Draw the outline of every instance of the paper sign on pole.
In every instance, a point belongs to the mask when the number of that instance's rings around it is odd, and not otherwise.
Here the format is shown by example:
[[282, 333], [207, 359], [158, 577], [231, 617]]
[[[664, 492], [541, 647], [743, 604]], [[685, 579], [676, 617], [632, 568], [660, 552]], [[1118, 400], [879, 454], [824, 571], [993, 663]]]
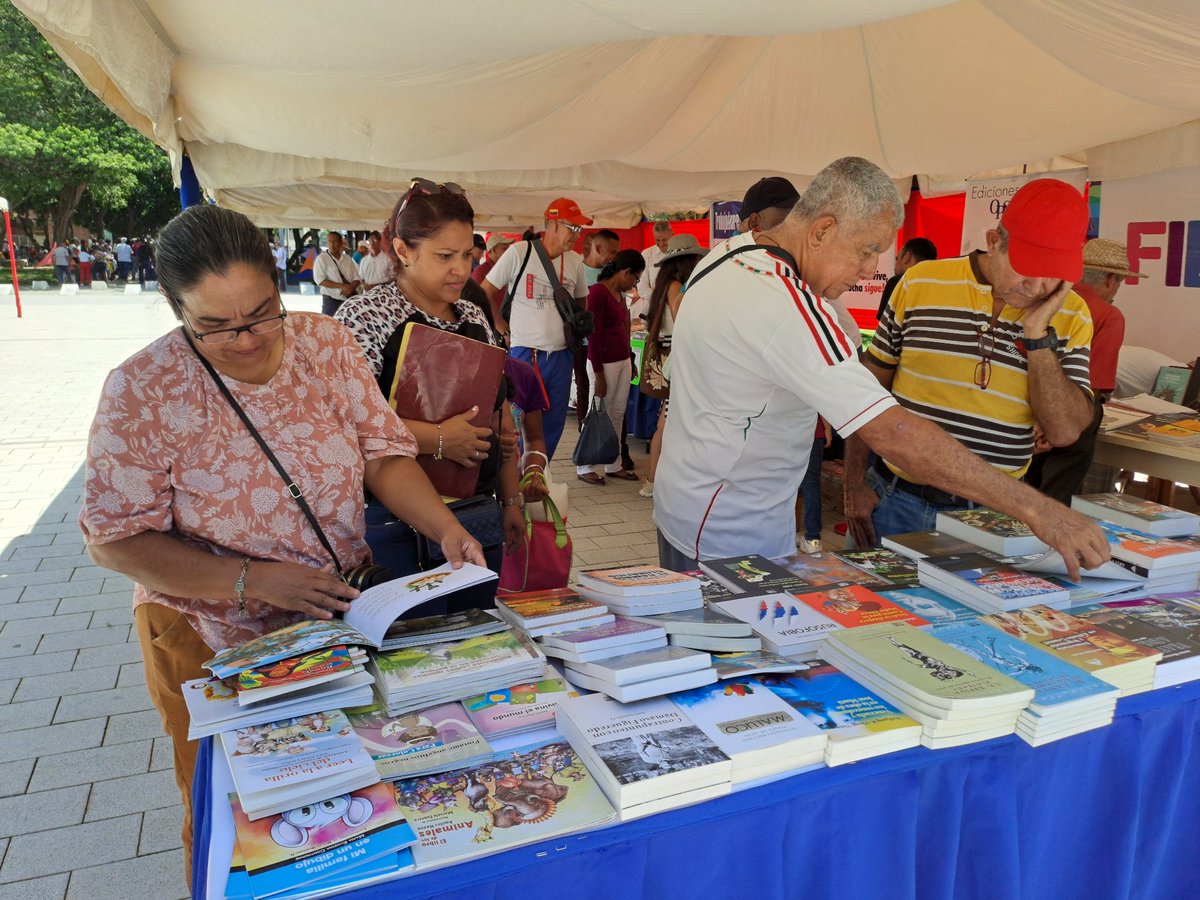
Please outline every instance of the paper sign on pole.
[[986, 232], [996, 227], [1013, 195], [1026, 183], [1040, 178], [1053, 177], [1073, 186], [1082, 194], [1086, 185], [1087, 169], [1074, 169], [1062, 172], [1031, 174], [994, 179], [978, 180], [968, 180], [967, 185], [960, 253], [964, 255], [972, 250], [986, 248]]

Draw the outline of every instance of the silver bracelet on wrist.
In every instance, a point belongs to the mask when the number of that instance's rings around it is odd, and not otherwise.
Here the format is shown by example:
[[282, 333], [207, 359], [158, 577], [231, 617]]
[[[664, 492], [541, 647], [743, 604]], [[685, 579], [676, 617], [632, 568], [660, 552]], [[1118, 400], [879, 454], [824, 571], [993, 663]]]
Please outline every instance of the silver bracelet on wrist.
[[245, 582], [250, 562], [250, 558], [244, 558], [241, 563], [241, 570], [235, 585], [235, 590], [238, 602], [238, 612], [244, 612], [246, 608]]

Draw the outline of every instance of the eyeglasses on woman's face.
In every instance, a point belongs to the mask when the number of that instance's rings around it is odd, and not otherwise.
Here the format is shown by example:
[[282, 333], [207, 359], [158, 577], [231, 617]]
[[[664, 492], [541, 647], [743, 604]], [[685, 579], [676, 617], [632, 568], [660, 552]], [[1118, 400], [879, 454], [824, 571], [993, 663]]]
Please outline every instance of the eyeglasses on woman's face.
[[191, 323], [184, 317], [189, 329], [196, 340], [209, 345], [220, 345], [234, 342], [243, 333], [259, 336], [272, 333], [281, 329], [287, 316], [287, 312], [281, 301], [279, 314], [253, 322], [247, 325], [232, 328], [201, 332], [197, 331]]

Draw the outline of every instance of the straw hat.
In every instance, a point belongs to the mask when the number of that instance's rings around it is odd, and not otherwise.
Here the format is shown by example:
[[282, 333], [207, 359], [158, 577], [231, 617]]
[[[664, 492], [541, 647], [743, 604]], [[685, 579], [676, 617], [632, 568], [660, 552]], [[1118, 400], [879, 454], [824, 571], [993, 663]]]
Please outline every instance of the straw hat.
[[705, 256], [709, 251], [700, 246], [696, 237], [690, 234], [678, 234], [670, 238], [667, 251], [660, 261], [656, 263], [656, 267], [660, 267], [669, 260], [683, 256], [693, 255], [698, 256]]
[[1106, 239], [1092, 239], [1085, 244], [1083, 252], [1083, 264], [1085, 268], [1091, 268], [1107, 273], [1119, 275], [1128, 278], [1143, 278], [1147, 275], [1132, 270], [1129, 261], [1126, 246], [1119, 242]]

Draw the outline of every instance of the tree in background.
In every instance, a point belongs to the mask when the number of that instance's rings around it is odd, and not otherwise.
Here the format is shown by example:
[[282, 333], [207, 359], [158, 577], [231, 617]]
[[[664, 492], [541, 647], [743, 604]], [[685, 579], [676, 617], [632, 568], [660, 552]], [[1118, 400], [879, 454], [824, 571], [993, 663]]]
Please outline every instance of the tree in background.
[[[30, 22], [6, 0], [0, 0], [0, 149], [0, 193], [8, 198], [16, 220], [31, 240], [47, 243], [72, 236], [74, 220], [96, 232], [109, 228], [131, 235], [156, 231], [178, 210], [167, 154], [118, 118], [82, 84], [77, 75], [64, 63]], [[39, 238], [34, 231], [35, 216], [51, 231]]]

